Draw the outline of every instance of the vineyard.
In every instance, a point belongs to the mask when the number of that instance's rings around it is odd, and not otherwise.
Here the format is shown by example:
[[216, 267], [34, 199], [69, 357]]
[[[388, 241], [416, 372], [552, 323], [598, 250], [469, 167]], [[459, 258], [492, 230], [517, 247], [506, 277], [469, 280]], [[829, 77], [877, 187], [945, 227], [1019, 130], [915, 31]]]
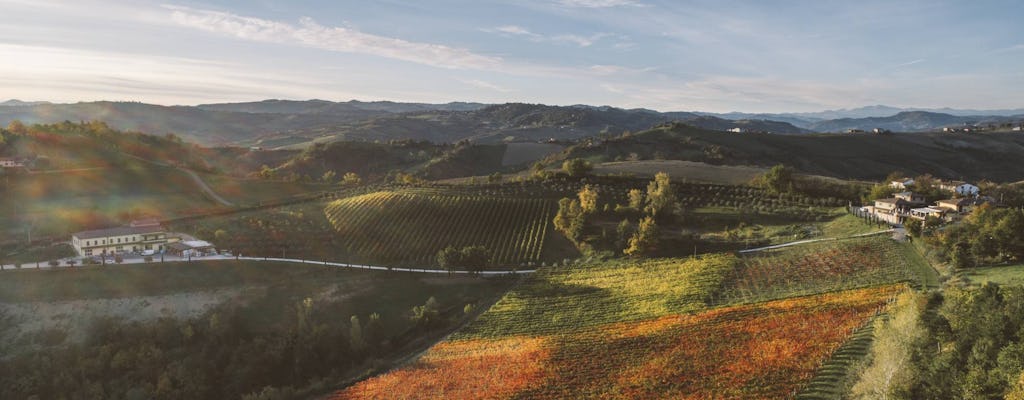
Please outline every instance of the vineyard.
[[919, 284], [927, 280], [926, 274], [915, 260], [908, 259], [906, 245], [898, 243], [886, 237], [873, 237], [820, 243], [776, 250], [742, 257], [742, 261], [728, 276], [721, 292], [716, 295], [716, 304], [730, 304], [760, 301], [900, 282]]
[[[653, 398], [788, 398], [806, 384], [823, 363], [847, 338], [887, 304], [905, 286], [895, 285], [710, 310], [688, 315], [668, 315], [628, 323], [616, 322], [544, 335], [512, 335], [493, 337], [467, 337], [463, 335], [437, 345], [413, 365], [362, 382], [335, 395], [334, 399], [391, 398]], [[532, 323], [503, 320], [504, 324]], [[528, 332], [532, 329], [511, 329], [512, 332]]]
[[324, 212], [351, 261], [374, 263], [432, 265], [437, 252], [447, 246], [483, 245], [492, 252], [493, 262], [504, 265], [521, 265], [528, 262], [541, 262], [544, 258], [545, 243], [550, 232], [555, 202], [540, 198], [483, 196], [428, 190], [385, 191], [337, 200], [328, 204]]

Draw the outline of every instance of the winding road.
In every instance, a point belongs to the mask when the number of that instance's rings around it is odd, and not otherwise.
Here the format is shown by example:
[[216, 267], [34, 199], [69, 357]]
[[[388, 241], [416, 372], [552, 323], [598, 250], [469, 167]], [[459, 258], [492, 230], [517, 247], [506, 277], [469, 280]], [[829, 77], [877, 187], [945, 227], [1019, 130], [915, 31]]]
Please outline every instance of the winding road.
[[[353, 269], [383, 271], [440, 274], [473, 274], [468, 271], [450, 271], [437, 269], [415, 268], [392, 268], [380, 266], [364, 265], [334, 262], [284, 258], [238, 257], [219, 255], [215, 256], [197, 257], [191, 260], [198, 262], [223, 261], [232, 261], [239, 260], [261, 262], [282, 262], [339, 267]], [[537, 270], [498, 270], [482, 271], [478, 274], [485, 276], [495, 276], [533, 273]], [[120, 265], [147, 264], [157, 264], [161, 263], [158, 259], [147, 263], [143, 258], [130, 258], [124, 260]], [[59, 267], [51, 267], [46, 260], [38, 263], [40, 269], [61, 268], [70, 268], [61, 260]], [[22, 269], [31, 270], [36, 268], [36, 262], [22, 263]], [[168, 256], [166, 262], [187, 262], [187, 260]], [[8, 271], [17, 270], [14, 265], [2, 265], [2, 271]], [[72, 268], [83, 268], [94, 267], [97, 265], [89, 266], [78, 265]], [[76, 260], [80, 257], [72, 257]], [[112, 260], [107, 262], [113, 264]]]

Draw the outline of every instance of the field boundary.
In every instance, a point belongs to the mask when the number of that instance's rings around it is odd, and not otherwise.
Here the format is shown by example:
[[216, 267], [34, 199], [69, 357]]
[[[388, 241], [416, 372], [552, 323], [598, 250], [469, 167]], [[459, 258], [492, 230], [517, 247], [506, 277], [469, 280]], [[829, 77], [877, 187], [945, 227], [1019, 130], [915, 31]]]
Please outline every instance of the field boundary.
[[739, 250], [738, 253], [744, 254], [789, 247], [800, 245], [829, 241], [836, 241], [840, 240], [864, 237], [886, 234], [887, 233], [895, 233], [895, 228], [886, 230], [836, 238], [824, 238], [812, 239], [797, 241], [775, 245], [749, 249]]

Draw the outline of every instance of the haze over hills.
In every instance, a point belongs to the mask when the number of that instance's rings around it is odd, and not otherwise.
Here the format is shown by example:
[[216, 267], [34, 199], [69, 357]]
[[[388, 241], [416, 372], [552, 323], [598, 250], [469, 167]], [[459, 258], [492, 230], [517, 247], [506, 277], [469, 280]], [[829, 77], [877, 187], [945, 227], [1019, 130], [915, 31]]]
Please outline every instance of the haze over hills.
[[738, 128], [745, 132], [765, 132], [781, 134], [798, 134], [880, 128], [898, 132], [934, 131], [949, 126], [980, 124], [1019, 124], [1024, 118], [1024, 110], [948, 110], [951, 114], [928, 111], [911, 111], [885, 106], [877, 106], [811, 113], [771, 114], [676, 112], [583, 105], [561, 106], [515, 103], [493, 105], [465, 102], [437, 104], [419, 103], [307, 100], [267, 100], [254, 102], [207, 104], [192, 106], [166, 106], [132, 102], [86, 102], [63, 104], [11, 100], [0, 104], [0, 125], [16, 119], [28, 123], [51, 123], [63, 121], [101, 120], [116, 128], [159, 134], [173, 133], [191, 141], [207, 145], [255, 145], [271, 148], [303, 148], [315, 143], [343, 140], [424, 140], [443, 143], [471, 140], [483, 143], [496, 143], [512, 141], [573, 140], [593, 136], [643, 130], [669, 122], [681, 122], [700, 128], [723, 131]]

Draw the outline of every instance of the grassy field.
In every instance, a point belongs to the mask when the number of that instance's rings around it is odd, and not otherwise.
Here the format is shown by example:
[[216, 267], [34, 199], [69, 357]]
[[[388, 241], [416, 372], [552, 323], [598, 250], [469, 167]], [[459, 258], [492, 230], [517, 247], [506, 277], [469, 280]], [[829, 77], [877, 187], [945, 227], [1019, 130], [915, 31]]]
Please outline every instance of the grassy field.
[[959, 276], [965, 280], [972, 286], [982, 286], [987, 283], [995, 283], [1000, 285], [1015, 286], [1020, 286], [1024, 285], [1024, 264], [1016, 264], [1012, 265], [987, 267], [967, 269], [964, 269], [959, 272]]
[[238, 206], [254, 206], [269, 202], [278, 201], [317, 192], [337, 190], [338, 186], [333, 184], [291, 182], [256, 179], [242, 179], [223, 175], [199, 174], [204, 181], [219, 195]]
[[36, 236], [53, 235], [65, 235], [72, 232], [92, 227], [109, 225], [128, 220], [134, 216], [145, 215], [165, 218], [189, 214], [215, 208], [216, 204], [207, 198], [187, 175], [173, 168], [161, 167], [134, 161], [126, 161], [126, 165], [114, 168], [84, 170], [55, 174], [22, 175], [10, 178], [8, 192], [0, 202], [0, 227], [20, 227], [32, 223]]
[[513, 290], [471, 325], [431, 349], [418, 361], [401, 369], [364, 381], [334, 395], [338, 399], [390, 397], [394, 398], [479, 397], [482, 392], [489, 398], [556, 398], [579, 397], [614, 398], [776, 398], [788, 396], [807, 383], [824, 360], [905, 286], [886, 286], [754, 304], [707, 309], [707, 300], [739, 260], [727, 255], [713, 255], [693, 260], [667, 259], [636, 262], [622, 261], [575, 267], [549, 268]]
[[501, 162], [503, 166], [509, 166], [520, 165], [536, 161], [542, 159], [548, 155], [562, 150], [564, 146], [556, 144], [536, 143], [510, 143], [505, 146], [505, 151]]

